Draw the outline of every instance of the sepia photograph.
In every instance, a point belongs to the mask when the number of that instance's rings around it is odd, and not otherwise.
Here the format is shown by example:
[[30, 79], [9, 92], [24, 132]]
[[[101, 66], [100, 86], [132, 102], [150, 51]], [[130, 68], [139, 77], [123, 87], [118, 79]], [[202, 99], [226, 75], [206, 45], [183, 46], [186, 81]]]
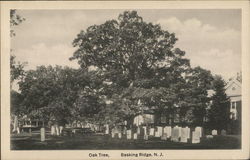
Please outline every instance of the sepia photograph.
[[[209, 150], [240, 151], [244, 142], [242, 137], [243, 129], [243, 89], [242, 85], [244, 73], [242, 58], [243, 16], [241, 8], [198, 8], [165, 8], [145, 8], [81, 9], [24, 9], [16, 7], [8, 9], [9, 43], [9, 93], [9, 116], [7, 124], [9, 125], [8, 135], [10, 151], [73, 151], [78, 150], [89, 151], [86, 156], [90, 158], [110, 158], [109, 151], [119, 151], [119, 158], [168, 158], [164, 151], [169, 150], [202, 151]], [[108, 152], [91, 152], [103, 149]], [[154, 149], [161, 152], [149, 152]]]

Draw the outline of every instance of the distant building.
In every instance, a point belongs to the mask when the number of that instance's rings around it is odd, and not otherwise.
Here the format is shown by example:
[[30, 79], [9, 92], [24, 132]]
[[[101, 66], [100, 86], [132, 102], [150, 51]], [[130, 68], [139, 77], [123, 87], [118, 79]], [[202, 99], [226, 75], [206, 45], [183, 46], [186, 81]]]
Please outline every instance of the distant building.
[[242, 99], [241, 86], [241, 79], [239, 79], [239, 75], [236, 75], [238, 76], [231, 79], [230, 79], [226, 86], [226, 91], [225, 91], [227, 95], [230, 99], [230, 118], [234, 120], [238, 119], [240, 115], [239, 111], [241, 111], [241, 103]]

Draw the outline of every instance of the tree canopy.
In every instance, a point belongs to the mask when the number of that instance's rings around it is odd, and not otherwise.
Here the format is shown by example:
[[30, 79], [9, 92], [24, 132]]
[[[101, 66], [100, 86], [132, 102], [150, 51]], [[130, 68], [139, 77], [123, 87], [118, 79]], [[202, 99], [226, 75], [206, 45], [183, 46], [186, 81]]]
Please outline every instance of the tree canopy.
[[[191, 68], [189, 60], [185, 56], [185, 52], [178, 48], [173, 47], [177, 40], [174, 34], [162, 29], [160, 25], [146, 22], [138, 15], [136, 11], [126, 11], [120, 14], [116, 20], [107, 20], [104, 24], [90, 26], [85, 31], [81, 31], [73, 41], [73, 45], [76, 49], [70, 60], [77, 60], [80, 66], [79, 70], [66, 67], [39, 66], [34, 70], [29, 70], [19, 84], [21, 92], [23, 111], [33, 117], [45, 120], [64, 120], [70, 123], [76, 120], [97, 122], [101, 124], [108, 123], [114, 124], [123, 122], [125, 120], [131, 122], [136, 115], [144, 113], [153, 113], [157, 115], [165, 115], [168, 124], [173, 125], [177, 123], [185, 125], [190, 124], [203, 126], [205, 122], [204, 120], [207, 115], [207, 107], [210, 100], [207, 94], [207, 90], [212, 89], [217, 83], [211, 73], [211, 72], [200, 67]], [[160, 120], [155, 122], [160, 123]]]

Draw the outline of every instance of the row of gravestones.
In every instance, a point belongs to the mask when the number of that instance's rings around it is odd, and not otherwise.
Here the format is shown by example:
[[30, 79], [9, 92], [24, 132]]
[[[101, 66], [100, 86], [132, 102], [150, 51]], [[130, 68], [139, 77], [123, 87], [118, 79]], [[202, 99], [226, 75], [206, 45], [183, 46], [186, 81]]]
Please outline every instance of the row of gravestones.
[[[173, 127], [168, 126], [164, 127], [158, 126], [156, 128], [152, 128], [144, 126], [143, 127], [139, 127], [135, 129], [131, 129], [127, 130], [128, 129], [123, 129], [114, 128], [111, 130], [111, 134], [112, 138], [116, 138], [115, 137], [119, 138], [134, 139], [134, 140], [138, 139], [142, 139], [147, 140], [151, 137], [158, 137], [162, 139], [160, 140], [170, 140], [174, 142], [180, 142], [187, 143], [189, 139], [190, 143], [200, 143], [200, 138], [202, 137], [202, 133], [203, 133], [202, 127], [196, 127], [192, 133], [189, 127], [180, 127], [176, 126], [172, 128]], [[211, 138], [215, 135], [217, 135], [217, 130], [213, 130], [211, 135], [207, 136], [207, 138]], [[106, 134], [110, 132], [106, 130]]]

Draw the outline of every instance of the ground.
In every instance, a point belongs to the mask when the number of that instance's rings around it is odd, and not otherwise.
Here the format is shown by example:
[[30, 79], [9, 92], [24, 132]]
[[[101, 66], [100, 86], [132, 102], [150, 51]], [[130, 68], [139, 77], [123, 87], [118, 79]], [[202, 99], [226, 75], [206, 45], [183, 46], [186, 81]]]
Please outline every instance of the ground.
[[14, 134], [11, 135], [11, 149], [14, 150], [75, 150], [84, 150], [107, 149], [113, 149], [111, 150], [120, 149], [241, 149], [241, 140], [240, 136], [228, 136], [230, 135], [222, 136], [216, 136], [210, 140], [205, 138], [201, 140], [201, 143], [197, 144], [185, 143], [181, 143], [168, 141], [164, 141], [156, 138], [153, 138], [147, 141], [141, 140], [128, 140], [124, 138], [120, 139], [115, 138], [111, 138], [111, 136], [107, 135], [100, 135], [96, 134], [88, 135], [80, 135], [72, 137], [64, 136], [52, 136], [47, 133], [45, 142], [41, 142], [39, 133], [31, 133], [33, 134], [25, 133], [18, 134], [20, 135]]

